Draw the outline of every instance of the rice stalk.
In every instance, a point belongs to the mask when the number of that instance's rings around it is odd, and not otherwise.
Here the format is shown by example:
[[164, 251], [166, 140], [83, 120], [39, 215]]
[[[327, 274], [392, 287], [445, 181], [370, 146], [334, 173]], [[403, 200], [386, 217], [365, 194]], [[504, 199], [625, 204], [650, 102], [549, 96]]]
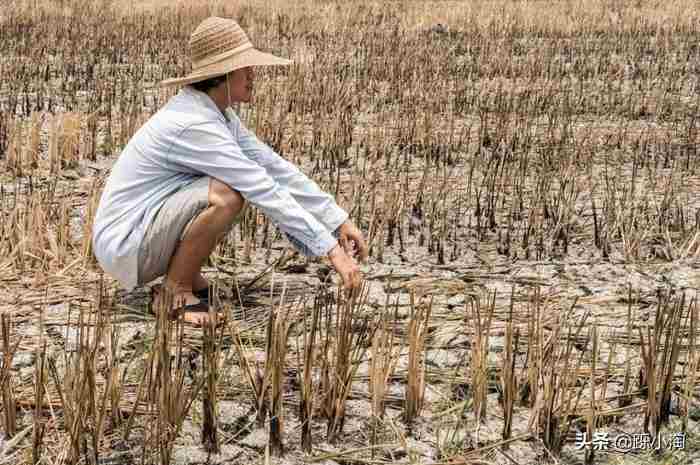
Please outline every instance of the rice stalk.
[[155, 303], [157, 316], [155, 339], [153, 348], [156, 352], [154, 359], [154, 367], [151, 372], [149, 389], [156, 413], [155, 431], [151, 431], [150, 442], [154, 442], [159, 461], [163, 465], [169, 465], [172, 460], [172, 451], [183, 422], [199, 392], [206, 383], [206, 378], [193, 381], [190, 386], [186, 385], [187, 370], [184, 353], [185, 348], [183, 340], [184, 326], [181, 313], [178, 313], [177, 320], [172, 321], [168, 309], [184, 307], [183, 302], [174, 302], [177, 306], [173, 308], [174, 296], [164, 287]]
[[[299, 360], [297, 358], [297, 367], [300, 401], [299, 410], [299, 414], [301, 425], [301, 447], [304, 452], [311, 453], [312, 449], [312, 445], [311, 422], [313, 418], [314, 408], [314, 402], [318, 389], [318, 384], [314, 384], [313, 379], [314, 368], [317, 357], [317, 353], [316, 342], [319, 336], [319, 323], [322, 309], [322, 305], [318, 295], [314, 295], [311, 322], [309, 327], [307, 314], [304, 310], [303, 352], [303, 369], [300, 368]], [[298, 336], [297, 339], [297, 354], [301, 353], [298, 346]]]
[[69, 361], [66, 365], [66, 372], [63, 378], [65, 397], [64, 411], [66, 412], [66, 422], [70, 436], [69, 463], [78, 463], [82, 455], [88, 455], [87, 439], [89, 435], [88, 419], [92, 416], [95, 408], [94, 398], [96, 368], [91, 354], [97, 349], [95, 330], [91, 333], [92, 322], [85, 320], [89, 318], [81, 307], [78, 323], [78, 329], [75, 342], [76, 350], [70, 357]]
[[136, 417], [136, 412], [142, 400], [142, 395], [148, 388], [149, 383], [151, 379], [151, 371], [155, 365], [154, 363], [156, 352], [155, 350], [151, 350], [148, 356], [143, 372], [143, 374], [137, 388], [134, 404], [131, 411], [128, 416], [126, 424], [124, 425], [122, 438], [125, 442], [129, 440], [130, 433], [131, 433], [134, 421]]
[[[383, 310], [376, 324], [370, 354], [370, 362], [368, 378], [372, 414], [369, 420], [371, 431], [371, 444], [377, 444], [378, 431], [384, 422], [385, 404], [389, 381], [393, 376], [400, 356], [401, 349], [400, 345], [395, 345], [395, 338], [393, 329], [396, 325], [398, 320], [398, 297], [396, 301], [392, 318], [389, 308], [389, 298], [388, 295]], [[372, 449], [372, 459], [376, 450]]]
[[500, 394], [499, 399], [503, 408], [504, 422], [502, 433], [502, 437], [505, 441], [511, 437], [512, 431], [513, 414], [516, 395], [518, 390], [516, 373], [515, 372], [515, 365], [519, 339], [519, 328], [514, 329], [512, 320], [514, 289], [512, 290], [510, 303], [509, 316], [506, 325], [505, 342], [504, 340], [505, 352], [502, 361], [502, 366], [500, 380]]
[[63, 113], [55, 116], [51, 122], [49, 132], [48, 167], [50, 174], [55, 175], [61, 170], [75, 168], [80, 160], [80, 121], [78, 116], [73, 113]]
[[541, 289], [538, 285], [531, 296], [528, 306], [529, 313], [527, 334], [528, 342], [526, 358], [523, 369], [526, 373], [525, 380], [520, 391], [520, 400], [522, 404], [532, 408], [535, 406], [536, 400], [538, 395], [539, 381], [544, 343], [543, 338], [543, 327], [542, 320], [543, 316], [542, 307]]
[[96, 265], [97, 261], [94, 255], [92, 243], [93, 225], [95, 216], [99, 203], [102, 191], [104, 180], [103, 178], [97, 178], [92, 181], [88, 194], [88, 198], [85, 213], [82, 223], [82, 240], [81, 253], [85, 266], [92, 264]]
[[49, 127], [49, 139], [48, 156], [47, 160], [49, 173], [53, 175], [57, 174], [61, 168], [61, 159], [60, 128], [60, 116], [56, 115], [50, 122]]
[[118, 404], [120, 395], [123, 389], [118, 375], [120, 346], [119, 340], [120, 334], [120, 328], [113, 324], [111, 312], [112, 301], [104, 292], [104, 283], [101, 279], [99, 286], [97, 312], [96, 333], [94, 337], [94, 345], [90, 355], [95, 371], [99, 370], [98, 355], [101, 344], [106, 354], [106, 358], [104, 366], [104, 380], [102, 392], [98, 391], [96, 382], [92, 388], [95, 406], [91, 420], [93, 426], [91, 430], [93, 459], [96, 464], [100, 462], [101, 444], [105, 437], [104, 431], [106, 420], [108, 416], [108, 406], [113, 406], [110, 427], [118, 424], [120, 420], [118, 416], [120, 411]]
[[407, 335], [409, 350], [409, 354], [407, 373], [407, 381], [405, 394], [404, 419], [409, 428], [417, 417], [421, 414], [424, 404], [426, 367], [425, 363], [426, 351], [426, 342], [433, 303], [432, 295], [428, 304], [420, 303], [416, 306], [415, 299], [415, 291], [411, 289], [410, 299], [411, 309]]
[[98, 112], [93, 112], [87, 115], [86, 119], [87, 139], [85, 143], [86, 149], [86, 158], [91, 161], [96, 161], [97, 153], [97, 145], [98, 117]]
[[26, 157], [29, 164], [28, 168], [30, 173], [34, 171], [39, 166], [40, 154], [40, 137], [42, 122], [40, 113], [34, 112], [31, 116], [29, 124], [30, 128], [29, 133], [29, 138], [26, 150]]
[[632, 398], [628, 395], [631, 390], [631, 363], [632, 359], [631, 355], [632, 339], [632, 289], [630, 284], [628, 291], [627, 322], [627, 329], [626, 331], [627, 335], [625, 349], [626, 352], [625, 357], [625, 375], [622, 390], [623, 396], [621, 396], [618, 402], [619, 407], [625, 407], [631, 404]]
[[11, 120], [7, 131], [7, 146], [5, 152], [5, 167], [16, 176], [19, 177], [24, 175], [23, 169], [24, 165], [23, 154], [24, 156], [23, 131], [23, 127], [21, 123], [16, 123]]
[[370, 354], [371, 360], [369, 370], [369, 387], [373, 417], [383, 419], [385, 412], [385, 397], [389, 380], [393, 375], [400, 353], [400, 347], [395, 347], [394, 340], [394, 333], [391, 329], [397, 321], [398, 301], [393, 314], [393, 323], [390, 328], [389, 322], [388, 301], [388, 296], [383, 311], [377, 324], [378, 328], [374, 332]]
[[[271, 375], [268, 370], [267, 363], [262, 370], [259, 363], [256, 359], [252, 364], [247, 354], [247, 351], [241, 338], [240, 331], [236, 325], [230, 323], [229, 328], [238, 356], [239, 364], [242, 372], [245, 374], [253, 395], [254, 404], [256, 409], [257, 415], [256, 415], [258, 426], [262, 426], [267, 416], [268, 406], [267, 392], [271, 381]], [[270, 321], [268, 320], [266, 340], [271, 340], [271, 330]]]
[[10, 439], [17, 433], [16, 403], [14, 393], [14, 383], [12, 377], [12, 365], [13, 359], [22, 339], [18, 337], [14, 345], [11, 345], [12, 323], [9, 316], [4, 314], [0, 316], [0, 335], [2, 342], [2, 351], [3, 355], [0, 361], [0, 385], [2, 390], [3, 424], [4, 435], [6, 439]]
[[108, 381], [104, 395], [109, 404], [110, 422], [111, 427], [114, 428], [121, 426], [124, 420], [124, 413], [120, 406], [120, 402], [125, 393], [125, 386], [129, 369], [134, 359], [133, 357], [128, 361], [120, 372], [120, 361], [122, 354], [120, 343], [121, 330], [119, 325], [113, 324], [107, 329], [105, 337], [106, 345]]
[[337, 440], [344, 427], [346, 402], [350, 392], [354, 376], [373, 335], [367, 318], [360, 315], [366, 304], [368, 293], [368, 286], [364, 283], [359, 291], [351, 293], [348, 298], [344, 298], [344, 290], [339, 287], [335, 297], [334, 309], [330, 299], [330, 294], [325, 294], [326, 304], [324, 308], [325, 328], [321, 364], [322, 411], [327, 421], [327, 441], [331, 443]]
[[697, 299], [693, 299], [693, 305], [689, 308], [690, 316], [688, 343], [688, 350], [686, 354], [686, 382], [684, 388], [684, 413], [682, 423], [682, 431], [686, 432], [688, 427], [688, 423], [691, 407], [692, 393], [696, 383], [698, 369], [700, 368], [700, 357], [697, 350], [697, 332], [698, 312]]
[[58, 249], [55, 245], [52, 247], [50, 239], [49, 217], [45, 206], [45, 202], [39, 192], [34, 192], [21, 203], [17, 203], [11, 214], [10, 219], [11, 224], [9, 240], [10, 252], [14, 257], [14, 264], [20, 271], [30, 268], [45, 271], [49, 271], [48, 261], [56, 254], [49, 251]]
[[671, 408], [671, 393], [673, 389], [673, 380], [680, 353], [680, 339], [679, 335], [682, 319], [686, 306], [686, 294], [672, 300], [670, 290], [667, 294], [659, 290], [656, 316], [653, 329], [647, 326], [645, 338], [641, 328], [638, 329], [641, 346], [642, 369], [640, 373], [640, 387], [647, 392], [647, 408], [645, 412], [644, 423], [645, 431], [655, 437], [659, 432], [662, 425], [668, 422]]
[[[598, 418], [597, 414], [596, 391], [595, 377], [597, 360], [599, 352], [598, 348], [599, 346], [598, 327], [595, 323], [592, 328], [592, 332], [591, 339], [593, 344], [591, 357], [590, 384], [591, 398], [588, 413], [586, 420], [587, 436], [587, 442], [592, 444], [593, 440], [596, 435], [596, 431]], [[586, 465], [591, 465], [595, 459], [595, 447], [590, 446], [586, 449], [585, 458]]]
[[[44, 454], [44, 446], [45, 422], [43, 418], [42, 411], [45, 394], [45, 374], [46, 348], [47, 342], [42, 337], [42, 342], [37, 346], [36, 351], [34, 381], [34, 402], [32, 440], [31, 458], [32, 464], [36, 465], [40, 463]], [[41, 327], [43, 330], [43, 321]]]
[[583, 350], [576, 361], [572, 361], [572, 353], [587, 320], [588, 314], [584, 315], [578, 322], [572, 325], [569, 320], [578, 299], [575, 299], [567, 312], [563, 316], [558, 316], [552, 327], [552, 331], [544, 348], [536, 350], [543, 355], [540, 361], [540, 385], [537, 390], [538, 396], [531, 415], [530, 429], [536, 419], [537, 433], [546, 449], [556, 457], [560, 455], [571, 427], [576, 417], [575, 413], [582, 395], [585, 384], [581, 384], [577, 392], [571, 388], [577, 386], [577, 377], [580, 370], [584, 354]]
[[475, 420], [479, 422], [485, 421], [486, 417], [488, 386], [488, 361], [490, 332], [495, 309], [496, 296], [494, 291], [483, 314], [480, 300], [478, 296], [472, 296], [465, 305], [468, 320], [471, 326], [474, 337], [470, 354], [471, 358], [470, 371], [473, 400], [473, 409]]
[[70, 225], [70, 215], [68, 202], [61, 202], [58, 208], [58, 217], [55, 226], [55, 233], [50, 235], [51, 239], [55, 238], [55, 259], [53, 262], [56, 267], [64, 268], [68, 263], [68, 259], [72, 254], [73, 246], [71, 238]]
[[[202, 356], [203, 360], [203, 379], [206, 379], [202, 399], [202, 407], [203, 415], [201, 440], [205, 450], [209, 453], [219, 454], [220, 448], [218, 433], [218, 407], [217, 394], [218, 374], [220, 367], [220, 351], [225, 324], [220, 325], [221, 329], [217, 337], [216, 321], [217, 317], [211, 306], [208, 321], [203, 328]], [[217, 294], [216, 289], [213, 289], [212, 296]]]
[[270, 416], [270, 450], [273, 455], [279, 457], [284, 454], [283, 436], [284, 432], [284, 421], [282, 408], [283, 398], [284, 371], [290, 327], [292, 323], [290, 319], [290, 310], [288, 309], [282, 313], [286, 286], [285, 281], [278, 309], [270, 315], [273, 339], [267, 354], [267, 359], [270, 364], [271, 380], [270, 392], [271, 398], [270, 403], [271, 407]]
[[[95, 463], [100, 461], [101, 444], [104, 437], [104, 427], [108, 409], [111, 405], [112, 427], [119, 423], [117, 419], [120, 410], [118, 404], [123, 382], [118, 375], [119, 329], [111, 323], [111, 318], [109, 313], [110, 301], [104, 298], [102, 281], [100, 284], [100, 293], [98, 297], [98, 307], [95, 320], [81, 308], [77, 323], [78, 327], [73, 344], [75, 348], [73, 352], [64, 354], [64, 372], [60, 374], [53, 358], [49, 359], [49, 372], [54, 382], [63, 413], [65, 429], [68, 435], [64, 461], [71, 464], [79, 463], [84, 458]], [[101, 372], [98, 358], [103, 348], [106, 355], [105, 368]], [[105, 374], [102, 392], [98, 391], [98, 379], [101, 373]]]
[[674, 303], [666, 322], [668, 329], [664, 335], [664, 355], [661, 374], [663, 375], [661, 388], [659, 420], [661, 424], [668, 424], [670, 419], [671, 409], [671, 396], [675, 388], [674, 383], [674, 379], [682, 347], [680, 333], [683, 322], [683, 315], [687, 313], [686, 322], [691, 316], [692, 309], [695, 305], [694, 299], [687, 303], [685, 292]]

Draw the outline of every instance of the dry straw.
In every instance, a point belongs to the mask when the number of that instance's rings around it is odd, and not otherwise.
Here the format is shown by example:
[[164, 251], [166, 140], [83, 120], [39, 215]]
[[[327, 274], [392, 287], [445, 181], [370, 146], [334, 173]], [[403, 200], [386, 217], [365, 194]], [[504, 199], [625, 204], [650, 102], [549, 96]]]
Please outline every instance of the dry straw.
[[85, 266], [92, 265], [96, 265], [97, 263], [92, 246], [92, 229], [96, 213], [101, 195], [104, 182], [104, 178], [95, 178], [91, 184], [88, 194], [88, 199], [85, 214], [83, 218], [81, 255], [84, 261]]
[[[187, 369], [184, 351], [186, 349], [183, 341], [184, 331], [184, 324], [181, 312], [174, 322], [171, 318], [170, 309], [184, 307], [182, 303], [177, 301], [167, 288], [163, 287], [155, 303], [157, 318], [153, 348], [155, 355], [150, 373], [149, 393], [156, 416], [156, 420], [151, 426], [150, 434], [144, 435], [144, 454], [148, 451], [155, 450], [161, 465], [171, 464], [174, 443], [192, 404], [206, 383], [206, 376], [187, 385]], [[147, 442], [151, 444], [153, 448], [147, 446]]]
[[690, 320], [688, 337], [689, 349], [686, 355], [686, 369], [685, 376], [686, 382], [684, 387], [684, 408], [685, 414], [683, 417], [683, 432], [687, 431], [691, 405], [692, 394], [697, 378], [700, 367], [700, 357], [697, 348], [697, 336], [698, 312], [697, 299], [695, 298], [689, 309], [689, 316]]
[[640, 387], [647, 392], [647, 407], [644, 419], [644, 429], [655, 438], [664, 424], [668, 423], [671, 409], [671, 394], [674, 383], [674, 377], [679, 359], [681, 341], [679, 336], [684, 312], [690, 317], [692, 304], [687, 305], [685, 293], [674, 299], [670, 292], [666, 293], [659, 291], [656, 317], [653, 328], [647, 327], [645, 336], [642, 327], [638, 329], [641, 345], [641, 354], [643, 365], [640, 374]]
[[[553, 3], [547, 16], [537, 2], [504, 2], [499, 12], [463, 1], [452, 8], [428, 8], [422, 3], [341, 2], [328, 10], [303, 0], [294, 8], [281, 9], [278, 1], [247, 5], [219, 3], [213, 13], [239, 20], [261, 47], [295, 55], [296, 66], [281, 69], [265, 68], [257, 75], [254, 105], [238, 107], [240, 119], [284, 157], [301, 166], [346, 208], [357, 225], [366, 225], [374, 259], [429, 264], [422, 268], [434, 281], [455, 273], [464, 288], [507, 282], [536, 283], [514, 277], [511, 259], [540, 260], [548, 264], [566, 263], [565, 272], [635, 265], [647, 280], [648, 262], [692, 260], [700, 255], [700, 222], [695, 195], [699, 163], [696, 95], [693, 87], [697, 30], [693, 1], [662, 2], [642, 9], [591, 1], [571, 9], [567, 2]], [[115, 2], [59, 2], [21, 2], [4, 13], [0, 37], [3, 84], [0, 124], [0, 246], [1, 304], [12, 311], [14, 337], [36, 321], [30, 307], [63, 304], [86, 306], [82, 290], [73, 283], [95, 280], [88, 229], [100, 191], [96, 185], [84, 196], [84, 176], [105, 175], [105, 156], [115, 157], [129, 136], [172, 95], [152, 91], [151, 84], [182, 74], [188, 35], [213, 8], [203, 1], [142, 15]], [[485, 317], [491, 303], [481, 305], [481, 332], [465, 327], [460, 309], [435, 307], [427, 331], [445, 319], [459, 321], [461, 342], [446, 349], [473, 357], [469, 378], [478, 406], [464, 402], [446, 408], [444, 417], [465, 424], [460, 409], [474, 407], [481, 419], [490, 381], [499, 380], [505, 419], [486, 413], [486, 420], [512, 438], [475, 448], [470, 455], [455, 449], [453, 463], [464, 463], [524, 438], [514, 420], [523, 413], [532, 415], [531, 431], [556, 459], [574, 419], [596, 432], [610, 419], [643, 410], [651, 432], [661, 429], [677, 398], [689, 430], [698, 375], [697, 312], [691, 299], [659, 297], [660, 305], [648, 306], [653, 297], [629, 288], [627, 303], [595, 294], [580, 303], [598, 315], [627, 316], [627, 328], [611, 333], [579, 331], [580, 320], [566, 314], [548, 283], [543, 283], [505, 324], [498, 295], [490, 330], [507, 336], [502, 364], [487, 366], [489, 339]], [[139, 350], [118, 345], [118, 336], [105, 320], [101, 343], [95, 343], [97, 315], [83, 317], [82, 355], [66, 354], [67, 365], [46, 355], [49, 376], [45, 393], [28, 393], [4, 364], [3, 403], [44, 410], [37, 414], [35, 461], [68, 463], [68, 459], [91, 461], [111, 448], [116, 424], [125, 442], [144, 439], [141, 452], [131, 447], [134, 461], [166, 460], [183, 411], [199, 384], [182, 377], [177, 345], [199, 343], [190, 330], [170, 329], [172, 339], [160, 338], [131, 374], [123, 364]], [[347, 325], [344, 300], [316, 290], [319, 311], [315, 335], [304, 334], [302, 430], [304, 449], [311, 450], [311, 433], [321, 420], [328, 422], [329, 436], [341, 443], [346, 401], [363, 380], [353, 371], [369, 352], [387, 354], [388, 329], [363, 328], [364, 304]], [[246, 317], [254, 317], [262, 279], [296, 255], [275, 261], [282, 240], [271, 222], [251, 209], [241, 227], [217, 250], [216, 271], [231, 276]], [[280, 355], [269, 369], [250, 360], [252, 352], [264, 352], [253, 331], [233, 335], [260, 419], [279, 418], [271, 397], [284, 373]], [[368, 406], [379, 416], [389, 402], [407, 399], [386, 392], [387, 358], [374, 355]], [[420, 354], [432, 349], [429, 338], [421, 351], [414, 347], [413, 369], [393, 372], [416, 388], [434, 379], [438, 398], [451, 392], [437, 367], [422, 375]], [[336, 453], [342, 460], [362, 462], [371, 451], [389, 456], [395, 447], [359, 447]], [[9, 462], [30, 461], [33, 443], [16, 431]], [[481, 259], [490, 271], [466, 272], [454, 259]], [[265, 259], [271, 267], [247, 283], [239, 267], [258, 266]], [[75, 245], [72, 227], [77, 211], [84, 212], [81, 242]], [[136, 318], [131, 299], [119, 302], [119, 318]], [[400, 278], [371, 276], [392, 291]], [[36, 350], [37, 340], [27, 336], [16, 351]], [[204, 378], [210, 400], [216, 401], [211, 373]], [[667, 54], [660, 36], [673, 38], [674, 53]], [[80, 448], [70, 445], [79, 416]], [[3, 407], [3, 425], [9, 429], [13, 410]], [[517, 330], [527, 357], [518, 358]], [[614, 348], [623, 359], [618, 374]], [[514, 388], [523, 402], [512, 406]], [[322, 270], [307, 260], [299, 267]], [[446, 290], [432, 287], [427, 291], [437, 296]], [[49, 317], [62, 320], [60, 306]], [[575, 277], [583, 290], [588, 277]], [[634, 378], [641, 364], [639, 390]], [[618, 386], [623, 395], [607, 395]], [[89, 348], [100, 347], [92, 360]], [[154, 384], [163, 376], [170, 384]]]
[[343, 429], [345, 422], [345, 408], [355, 374], [373, 336], [368, 317], [362, 314], [367, 301], [368, 286], [364, 283], [360, 290], [352, 293], [347, 299], [340, 287], [335, 295], [335, 306], [330, 303], [330, 294], [326, 296], [327, 304], [323, 313], [323, 325], [324, 335], [321, 354], [321, 385], [322, 399], [321, 410], [327, 421], [327, 440], [332, 443], [337, 440]]
[[[82, 460], [99, 461], [104, 447], [105, 429], [117, 427], [121, 421], [121, 400], [125, 375], [121, 376], [118, 364], [120, 348], [119, 339], [119, 328], [111, 323], [111, 300], [105, 297], [100, 283], [96, 312], [90, 314], [81, 308], [78, 316], [77, 329], [73, 341], [67, 341], [74, 349], [65, 351], [60, 364], [53, 358], [48, 359], [48, 370], [54, 383], [64, 417], [67, 432], [65, 450], [65, 459], [67, 463], [78, 463]], [[106, 362], [101, 376], [99, 357], [101, 350], [105, 353]]]
[[491, 329], [495, 308], [496, 297], [494, 292], [490, 298], [485, 309], [481, 307], [480, 297], [476, 296], [470, 296], [465, 305], [468, 321], [471, 326], [473, 337], [470, 369], [474, 417], [477, 422], [483, 422], [486, 417], [489, 376], [489, 355], [490, 347], [489, 342]]
[[510, 439], [512, 433], [513, 417], [516, 396], [518, 391], [518, 382], [515, 369], [516, 367], [516, 356], [518, 351], [519, 335], [519, 329], [513, 327], [513, 314], [514, 294], [515, 290], [514, 287], [511, 293], [510, 305], [506, 327], [504, 346], [500, 379], [500, 394], [499, 399], [503, 408], [504, 416], [504, 422], [502, 434], [502, 438], [506, 440]]
[[68, 113], [55, 116], [50, 126], [48, 155], [49, 173], [55, 174], [64, 169], [75, 168], [81, 158], [80, 147], [80, 121], [78, 115]]
[[273, 323], [274, 341], [268, 357], [273, 362], [271, 386], [270, 437], [270, 447], [274, 456], [281, 456], [284, 454], [284, 444], [283, 440], [284, 434], [283, 398], [284, 390], [284, 371], [288, 340], [291, 323], [289, 319], [289, 315], [286, 311], [284, 314], [275, 314]]
[[[583, 351], [575, 361], [573, 355], [574, 348], [580, 343], [580, 336], [588, 317], [587, 313], [577, 321], [572, 321], [572, 315], [577, 303], [576, 298], [567, 311], [557, 316], [552, 323], [552, 332], [544, 343], [542, 338], [534, 338], [535, 347], [529, 347], [528, 352], [540, 354], [535, 378], [538, 384], [534, 390], [537, 394], [529, 422], [530, 430], [542, 439], [542, 442], [549, 452], [555, 456], [560, 455], [574, 421], [579, 403], [586, 384], [582, 383], [575, 389], [583, 357]], [[538, 301], [540, 297], [539, 289], [536, 289], [530, 299]], [[590, 415], [595, 415], [595, 402], [591, 401]], [[587, 425], [592, 428], [594, 424], [589, 416]], [[594, 390], [595, 383], [589, 387]]]
[[370, 353], [371, 360], [369, 370], [369, 388], [371, 399], [372, 416], [381, 420], [385, 413], [385, 398], [389, 380], [393, 376], [399, 357], [401, 348], [395, 343], [393, 328], [397, 325], [398, 302], [397, 298], [393, 314], [393, 320], [389, 320], [391, 314], [389, 310], [387, 295], [387, 301], [377, 323], [378, 328], [375, 330]]
[[[319, 337], [319, 326], [324, 298], [315, 295], [311, 312], [311, 323], [308, 322], [308, 312], [304, 311], [303, 352], [303, 369], [298, 360], [297, 365], [300, 401], [299, 408], [299, 416], [301, 423], [301, 449], [308, 454], [312, 451], [312, 422], [314, 415], [315, 400], [318, 393], [318, 383], [314, 383], [314, 369], [318, 355], [316, 344]], [[298, 343], [297, 335], [297, 354], [301, 353]]]
[[[258, 360], [250, 361], [249, 351], [246, 347], [241, 336], [239, 328], [234, 324], [229, 324], [229, 330], [237, 352], [240, 368], [245, 375], [251, 389], [253, 396], [254, 405], [257, 412], [257, 422], [259, 426], [262, 426], [267, 416], [268, 406], [267, 392], [271, 381], [271, 374], [269, 371], [269, 365], [266, 363], [262, 369]], [[271, 327], [268, 322], [267, 340], [271, 341]], [[266, 347], [270, 346], [270, 342], [266, 342]]]
[[288, 346], [288, 340], [292, 323], [290, 316], [290, 308], [283, 309], [286, 290], [286, 280], [283, 287], [278, 308], [273, 310], [270, 315], [268, 327], [268, 336], [266, 356], [266, 372], [270, 372], [270, 427], [270, 439], [269, 444], [272, 454], [278, 457], [284, 455], [284, 445], [283, 441], [284, 431], [284, 420], [282, 407], [283, 399], [284, 370]]
[[12, 366], [14, 357], [20, 344], [21, 338], [17, 338], [14, 344], [11, 343], [12, 325], [10, 317], [4, 314], [0, 316], [0, 336], [2, 344], [2, 359], [0, 359], [0, 381], [3, 411], [3, 429], [5, 438], [10, 439], [17, 433], [16, 403], [14, 393], [14, 384], [12, 374]]
[[428, 334], [429, 323], [433, 305], [432, 296], [428, 303], [415, 304], [415, 293], [412, 289], [410, 296], [411, 304], [411, 315], [409, 320], [407, 337], [409, 349], [408, 370], [405, 399], [404, 416], [406, 423], [410, 426], [421, 413], [424, 405], [426, 370], [425, 360], [426, 354], [426, 341]]
[[[598, 420], [598, 407], [596, 401], [595, 378], [597, 361], [599, 354], [599, 336], [597, 324], [594, 324], [591, 330], [592, 350], [592, 363], [590, 373], [590, 404], [586, 418], [586, 440], [592, 445], [595, 436], [596, 432]], [[585, 461], [586, 465], [591, 465], [595, 459], [595, 448], [590, 446], [586, 449], [585, 456]]]
[[46, 426], [42, 411], [45, 395], [46, 365], [45, 367], [46, 357], [46, 339], [36, 348], [36, 360], [34, 378], [34, 403], [33, 418], [32, 441], [31, 460], [33, 465], [39, 464], [44, 453], [44, 438]]
[[[202, 339], [203, 379], [206, 380], [202, 396], [202, 410], [203, 414], [202, 429], [202, 443], [206, 451], [212, 453], [220, 453], [220, 446], [218, 432], [218, 397], [217, 386], [219, 378], [219, 372], [221, 368], [220, 359], [223, 336], [223, 331], [226, 325], [223, 321], [217, 336], [216, 316], [213, 307], [209, 307], [209, 321], [204, 325]], [[211, 294], [216, 295], [216, 285]]]

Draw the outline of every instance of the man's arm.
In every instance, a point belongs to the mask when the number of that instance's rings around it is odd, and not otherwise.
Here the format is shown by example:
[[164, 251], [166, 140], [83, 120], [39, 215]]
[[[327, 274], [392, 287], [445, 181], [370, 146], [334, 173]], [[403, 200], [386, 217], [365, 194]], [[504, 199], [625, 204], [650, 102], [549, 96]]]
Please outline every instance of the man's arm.
[[213, 121], [205, 121], [187, 127], [174, 142], [167, 159], [181, 170], [218, 179], [237, 191], [247, 200], [257, 207], [287, 234], [303, 243], [316, 256], [326, 255], [337, 245], [337, 241], [328, 229], [300, 204], [291, 193], [273, 178], [264, 168], [244, 154], [236, 141], [221, 122]]
[[235, 122], [238, 126], [238, 143], [245, 155], [262, 166], [273, 179], [289, 192], [302, 207], [308, 211], [330, 231], [336, 231], [348, 218], [348, 213], [337, 205], [333, 197], [325, 192], [312, 180], [303, 173], [293, 164], [281, 157], [270, 147], [261, 141], [236, 118]]

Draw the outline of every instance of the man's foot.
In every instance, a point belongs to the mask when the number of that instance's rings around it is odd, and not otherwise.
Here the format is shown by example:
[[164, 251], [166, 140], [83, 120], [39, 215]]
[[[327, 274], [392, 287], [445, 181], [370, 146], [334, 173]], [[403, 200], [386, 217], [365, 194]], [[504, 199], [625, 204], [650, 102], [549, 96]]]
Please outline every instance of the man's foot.
[[201, 289], [193, 292], [194, 296], [198, 298], [201, 301], [206, 304], [210, 303], [210, 287], [206, 287]]
[[[188, 323], [198, 327], [203, 326], [210, 324], [210, 316], [208, 311], [188, 311], [186, 310], [183, 316], [183, 320]], [[219, 312], [214, 314], [214, 322], [215, 326], [219, 326], [223, 321], [223, 314]]]
[[208, 305], [219, 305], [215, 295], [210, 295], [210, 292], [213, 292], [208, 281], [199, 273], [198, 274], [194, 281], [193, 286], [193, 292], [194, 296], [204, 303]]
[[[202, 326], [210, 323], [209, 303], [204, 302], [191, 292], [177, 292], [173, 298], [173, 307], [168, 311], [172, 319], [176, 318], [179, 314], [183, 314], [183, 320], [195, 326]], [[153, 288], [153, 308], [151, 309], [153, 314], [158, 307], [157, 303], [162, 294], [162, 289], [159, 285]], [[216, 326], [223, 321], [223, 314], [217, 311], [214, 315]]]
[[[181, 306], [177, 310], [182, 313], [184, 321], [195, 326], [203, 326], [206, 324], [210, 324], [210, 308], [208, 303], [199, 298], [192, 293], [182, 293], [177, 295], [176, 293], [174, 302], [179, 302]], [[215, 321], [214, 323], [218, 325], [223, 319], [223, 314], [214, 312], [214, 317]]]
[[192, 287], [195, 295], [206, 292], [208, 295], [209, 282], [201, 273], [197, 273], [193, 282]]

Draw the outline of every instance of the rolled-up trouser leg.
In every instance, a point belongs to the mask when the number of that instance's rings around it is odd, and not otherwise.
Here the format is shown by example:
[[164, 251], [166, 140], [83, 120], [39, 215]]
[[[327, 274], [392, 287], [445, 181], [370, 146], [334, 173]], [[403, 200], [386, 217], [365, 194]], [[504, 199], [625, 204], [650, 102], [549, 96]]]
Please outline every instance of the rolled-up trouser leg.
[[[138, 260], [138, 283], [142, 285], [166, 274], [170, 261], [180, 242], [185, 236], [190, 226], [201, 212], [209, 207], [209, 186], [211, 178], [204, 176], [179, 190], [167, 199], [149, 226], [139, 249]], [[245, 216], [247, 201], [243, 208], [229, 227], [228, 231]]]

